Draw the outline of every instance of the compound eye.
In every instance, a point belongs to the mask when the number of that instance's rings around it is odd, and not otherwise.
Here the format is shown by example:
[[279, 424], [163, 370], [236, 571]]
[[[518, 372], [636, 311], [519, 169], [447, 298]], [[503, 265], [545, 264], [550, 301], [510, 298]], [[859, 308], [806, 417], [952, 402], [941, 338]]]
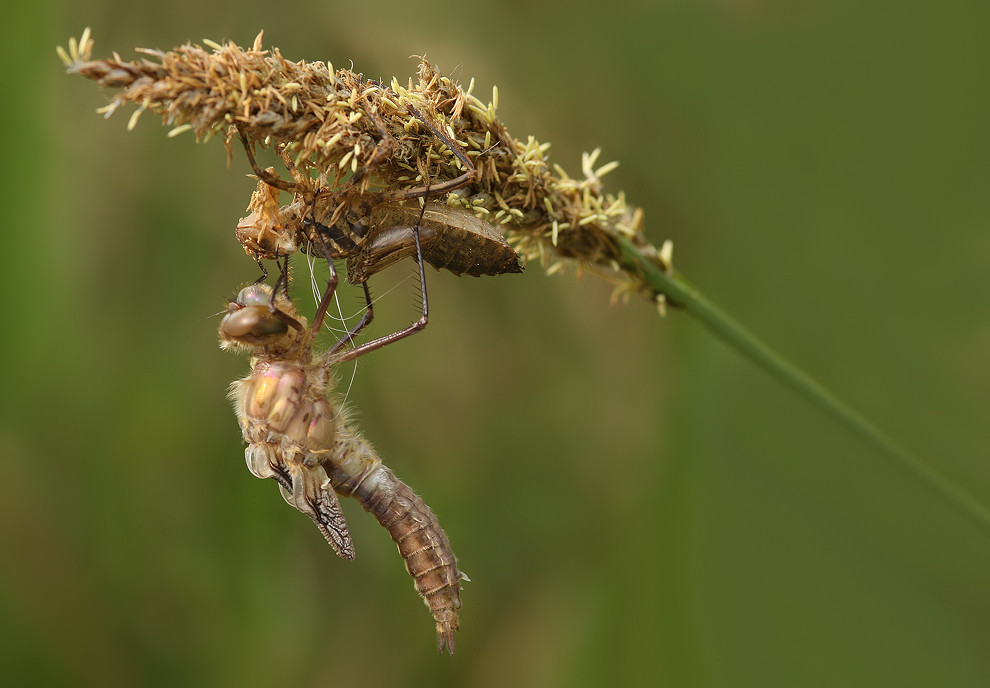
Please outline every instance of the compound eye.
[[235, 303], [230, 304], [228, 308], [229, 310], [235, 307], [243, 307], [259, 305], [266, 305], [271, 301], [272, 291], [270, 287], [264, 284], [253, 284], [243, 288], [239, 293]]
[[288, 332], [290, 326], [272, 314], [267, 305], [244, 305], [237, 310], [229, 312], [223, 319], [220, 326], [220, 332], [224, 338], [251, 345], [263, 346], [275, 343]]

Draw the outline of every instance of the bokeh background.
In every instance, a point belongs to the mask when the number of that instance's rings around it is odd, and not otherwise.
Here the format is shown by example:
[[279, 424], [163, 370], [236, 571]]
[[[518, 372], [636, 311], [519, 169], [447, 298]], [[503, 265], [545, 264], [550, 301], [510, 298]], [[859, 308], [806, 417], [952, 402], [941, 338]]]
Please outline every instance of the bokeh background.
[[[345, 503], [359, 556], [351, 565], [334, 557], [313, 526], [243, 467], [241, 439], [224, 392], [248, 362], [216, 348], [217, 311], [257, 270], [231, 236], [254, 186], [241, 153], [228, 170], [222, 145], [169, 138], [150, 114], [126, 133], [127, 112], [106, 121], [93, 112], [107, 100], [92, 83], [65, 76], [53, 48], [92, 25], [97, 57], [209, 38], [249, 44], [259, 29], [291, 59], [326, 59], [376, 77], [410, 76], [421, 53], [484, 95], [498, 84], [501, 115], [515, 135], [553, 141], [553, 160], [577, 173], [581, 152], [599, 147], [623, 164], [607, 181], [645, 209], [649, 237], [674, 240], [676, 265], [713, 300], [984, 504], [990, 504], [990, 310], [990, 119], [988, 7], [977, 1], [794, 3], [752, 0], [640, 2], [263, 2], [39, 2], [14, 5], [2, 46], [4, 149], [3, 392], [0, 396], [0, 677], [5, 685], [720, 686], [990, 686], [990, 537], [679, 312], [661, 320], [646, 302], [609, 306], [610, 286], [590, 275], [545, 276], [535, 264], [521, 276], [477, 280], [430, 272], [431, 324], [423, 334], [360, 360], [349, 396], [366, 434], [389, 463], [438, 513], [469, 576], [455, 657], [437, 656], [432, 623], [385, 532], [353, 503]], [[416, 313], [408, 267], [380, 280], [380, 330], [403, 325]]]

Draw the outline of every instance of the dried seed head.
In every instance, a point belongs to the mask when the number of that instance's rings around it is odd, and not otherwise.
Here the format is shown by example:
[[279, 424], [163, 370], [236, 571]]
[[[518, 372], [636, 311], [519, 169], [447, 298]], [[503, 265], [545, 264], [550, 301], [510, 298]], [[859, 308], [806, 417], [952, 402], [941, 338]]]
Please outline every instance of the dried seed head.
[[421, 59], [417, 81], [404, 87], [394, 78], [389, 86], [322, 62], [289, 62], [277, 49], [263, 50], [261, 33], [249, 49], [228, 44], [185, 45], [168, 52], [140, 50], [151, 58], [125, 62], [115, 54], [111, 59], [91, 60], [92, 44], [88, 31], [58, 52], [70, 71], [94, 80], [104, 87], [120, 89], [103, 112], [108, 116], [128, 102], [139, 106], [129, 125], [145, 110], [159, 113], [173, 134], [192, 129], [200, 141], [222, 132], [230, 155], [235, 126], [252, 146], [285, 148], [304, 173], [330, 180], [352, 173], [360, 178], [362, 192], [372, 187], [394, 191], [451, 180], [463, 173], [463, 164], [413, 112], [419, 112], [461, 145], [478, 169], [475, 179], [462, 191], [445, 199], [448, 205], [459, 206], [497, 222], [513, 247], [527, 259], [540, 261], [550, 273], [558, 270], [562, 260], [572, 259], [586, 264], [616, 283], [619, 293], [640, 293], [654, 300], [657, 293], [630, 270], [625, 272], [617, 238], [627, 239], [660, 268], [671, 272], [670, 251], [659, 251], [642, 235], [643, 211], [627, 205], [623, 194], [605, 193], [601, 179], [618, 165], [614, 162], [596, 167], [599, 150], [582, 156], [582, 178], [572, 178], [547, 158], [548, 145], [530, 137], [524, 141], [513, 138], [497, 115], [498, 90], [486, 104]]

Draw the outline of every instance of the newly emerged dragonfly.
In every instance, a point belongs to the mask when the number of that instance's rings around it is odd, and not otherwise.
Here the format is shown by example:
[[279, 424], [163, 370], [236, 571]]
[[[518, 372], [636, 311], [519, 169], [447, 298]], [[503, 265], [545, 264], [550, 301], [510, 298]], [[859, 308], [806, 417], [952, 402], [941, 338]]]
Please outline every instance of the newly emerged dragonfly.
[[319, 329], [309, 326], [288, 298], [263, 283], [244, 287], [228, 308], [219, 328], [222, 348], [251, 350], [251, 374], [233, 384], [230, 392], [247, 447], [245, 456], [248, 467], [256, 477], [276, 479], [285, 501], [311, 518], [340, 557], [354, 559], [354, 547], [336, 494], [353, 497], [385, 527], [394, 540], [417, 589], [435, 619], [439, 650], [454, 653], [454, 635], [459, 623], [461, 573], [447, 537], [430, 508], [382, 462], [373, 448], [348, 424], [345, 411], [329, 398], [332, 388], [332, 365], [352, 357], [353, 351], [313, 353], [313, 344]]

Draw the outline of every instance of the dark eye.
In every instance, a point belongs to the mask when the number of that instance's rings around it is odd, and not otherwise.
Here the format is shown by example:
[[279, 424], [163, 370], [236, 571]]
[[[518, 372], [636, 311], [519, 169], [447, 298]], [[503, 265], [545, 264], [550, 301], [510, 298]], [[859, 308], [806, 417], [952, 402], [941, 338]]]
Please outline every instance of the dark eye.
[[288, 332], [289, 326], [270, 312], [267, 305], [257, 305], [245, 306], [226, 315], [220, 325], [221, 335], [226, 339], [244, 344], [260, 346], [275, 343]]
[[238, 294], [235, 304], [231, 304], [231, 306], [239, 306], [244, 307], [248, 306], [267, 305], [271, 300], [272, 293], [271, 288], [263, 284], [254, 284], [243, 288]]

